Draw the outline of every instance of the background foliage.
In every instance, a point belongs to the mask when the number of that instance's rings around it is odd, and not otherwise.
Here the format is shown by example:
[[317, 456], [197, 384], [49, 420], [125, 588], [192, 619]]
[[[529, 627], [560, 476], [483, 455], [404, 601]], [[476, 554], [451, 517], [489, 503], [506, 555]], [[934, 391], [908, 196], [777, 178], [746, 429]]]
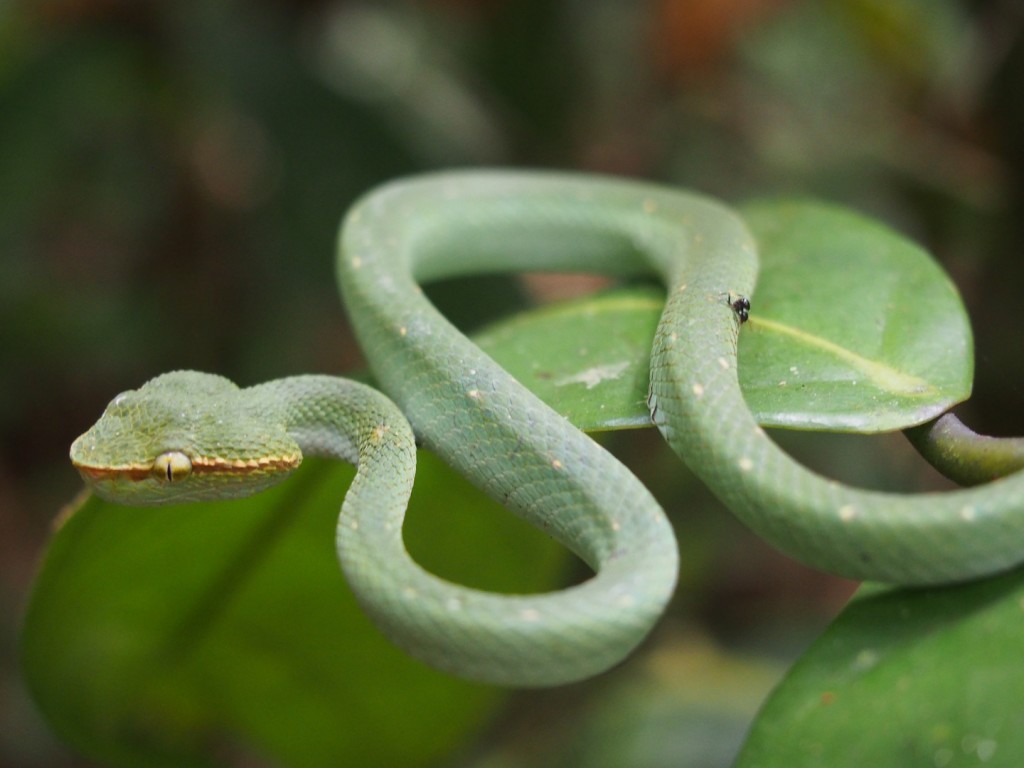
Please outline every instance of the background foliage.
[[[333, 284], [331, 261], [336, 224], [354, 196], [386, 178], [430, 168], [482, 164], [578, 168], [663, 180], [738, 201], [761, 194], [804, 193], [851, 205], [895, 225], [935, 253], [955, 279], [972, 314], [978, 355], [976, 395], [962, 415], [979, 430], [1008, 435], [1024, 432], [1024, 340], [1016, 310], [1024, 248], [1024, 18], [1017, 3], [937, 0], [655, 0], [625, 4], [611, 0], [434, 0], [430, 2], [130, 2], [115, 0], [39, 0], [0, 4], [0, 534], [0, 763], [33, 766], [77, 764], [41, 723], [18, 677], [15, 658], [18, 616], [52, 517], [80, 486], [66, 462], [66, 448], [115, 392], [180, 366], [214, 370], [246, 383], [298, 371], [346, 372], [360, 367]], [[675, 609], [654, 654], [598, 685], [512, 699], [472, 743], [454, 744], [441, 764], [499, 766], [569, 754], [591, 766], [609, 758], [602, 737], [649, 766], [689, 748], [697, 766], [727, 758], [774, 677], [820, 630], [849, 593], [850, 585], [816, 575], [765, 550], [687, 483], [676, 460], [645, 434], [613, 441], [667, 505], [691, 552]], [[845, 479], [878, 486], [920, 487], [931, 479], [897, 439], [880, 438], [891, 452], [880, 460], [876, 439], [835, 442], [787, 440]], [[519, 294], [493, 283], [481, 307], [468, 306], [466, 290], [437, 291], [451, 313], [469, 325]], [[578, 282], [538, 280], [525, 291], [543, 296], [577, 290]], [[643, 738], [670, 721], [679, 741]], [[678, 737], [682, 721], [705, 739]]]

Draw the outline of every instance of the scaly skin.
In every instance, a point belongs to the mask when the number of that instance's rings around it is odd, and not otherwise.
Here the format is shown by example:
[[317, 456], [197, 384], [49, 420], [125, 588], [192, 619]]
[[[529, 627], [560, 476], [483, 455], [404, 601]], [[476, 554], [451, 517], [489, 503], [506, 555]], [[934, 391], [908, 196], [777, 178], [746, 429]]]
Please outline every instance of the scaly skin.
[[[655, 274], [664, 281], [669, 296], [653, 347], [650, 399], [653, 419], [678, 454], [747, 524], [779, 548], [812, 565], [847, 576], [909, 585], [955, 581], [1001, 570], [1024, 560], [1024, 475], [1019, 474], [977, 489], [938, 495], [901, 496], [856, 490], [812, 474], [774, 446], [743, 403], [736, 371], [737, 297], [752, 295], [757, 271], [756, 248], [741, 221], [729, 209], [704, 198], [652, 185], [566, 174], [464, 172], [432, 175], [385, 185], [353, 206], [342, 229], [336, 270], [346, 306], [374, 374], [399, 408], [371, 389], [340, 379], [305, 375], [240, 390], [221, 378], [187, 372], [169, 373], [114, 401], [99, 422], [71, 448], [73, 461], [98, 494], [114, 500], [142, 503], [240, 495], [265, 486], [294, 467], [302, 450], [357, 462], [359, 470], [342, 508], [338, 529], [339, 559], [363, 607], [397, 644], [436, 667], [471, 678], [509, 685], [553, 685], [594, 675], [622, 659], [643, 639], [671, 596], [677, 575], [676, 541], [661, 509], [630, 472], [517, 383], [447, 322], [420, 293], [418, 282], [446, 276], [500, 270], [577, 270], [614, 274]], [[597, 575], [580, 586], [545, 595], [503, 597], [439, 581], [412, 562], [401, 543], [401, 525], [414, 467], [414, 443], [403, 412], [424, 444], [513, 511], [565, 544], [593, 567]]]

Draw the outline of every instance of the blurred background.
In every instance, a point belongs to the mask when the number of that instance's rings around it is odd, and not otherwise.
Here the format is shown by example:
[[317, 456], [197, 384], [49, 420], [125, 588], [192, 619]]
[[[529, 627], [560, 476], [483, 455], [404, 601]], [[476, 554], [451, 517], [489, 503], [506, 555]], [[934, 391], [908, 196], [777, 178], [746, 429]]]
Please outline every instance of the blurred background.
[[[1018, 2], [931, 0], [505, 0], [176, 2], [109, 0], [6, 1], [0, 10], [0, 765], [82, 765], [47, 732], [18, 677], [17, 625], [52, 519], [81, 486], [66, 459], [68, 446], [117, 392], [173, 367], [213, 370], [246, 384], [294, 372], [344, 373], [361, 367], [333, 282], [333, 244], [340, 217], [356, 196], [385, 179], [434, 168], [493, 165], [585, 169], [691, 187], [733, 202], [763, 195], [817, 195], [878, 217], [929, 248], [953, 276], [968, 306], [976, 334], [977, 394], [961, 414], [975, 429], [994, 434], [1024, 434], [1024, 341], [1017, 300], [1024, 287], [1024, 6]], [[849, 593], [849, 585], [815, 576], [765, 551], [728, 523], [701, 525], [709, 563], [691, 564], [689, 610], [697, 634], [681, 642], [701, 675], [710, 669], [704, 634], [737, 648], [756, 648], [762, 665], [723, 667], [718, 680], [745, 681], [754, 707], [775, 672], [822, 627]], [[517, 698], [475, 745], [454, 747], [451, 764], [514, 765], [526, 745], [601, 766], [600, 755], [571, 752], [643, 700], [656, 721], [670, 704], [628, 685], [593, 705], [573, 744], [538, 741], [530, 705]], [[492, 285], [479, 307], [468, 306], [465, 291], [446, 306], [468, 327], [523, 291]], [[655, 474], [679, 474], [663, 456], [644, 475], [664, 498], [683, 492]], [[887, 468], [865, 448], [861, 481], [885, 485]], [[612, 442], [627, 455], [659, 450], [649, 435], [630, 447]], [[835, 463], [850, 467], [849, 453], [835, 452]], [[677, 659], [668, 680], [687, 668]]]

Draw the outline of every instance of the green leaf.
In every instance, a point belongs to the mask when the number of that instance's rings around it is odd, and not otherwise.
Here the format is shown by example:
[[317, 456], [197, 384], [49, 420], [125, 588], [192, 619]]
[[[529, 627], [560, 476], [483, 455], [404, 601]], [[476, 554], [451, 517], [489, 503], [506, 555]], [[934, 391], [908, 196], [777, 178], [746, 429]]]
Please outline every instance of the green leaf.
[[823, 428], [861, 432], [896, 430], [929, 420], [969, 396], [973, 374], [973, 344], [967, 315], [956, 289], [935, 261], [923, 250], [882, 225], [838, 208], [806, 202], [769, 202], [745, 206], [744, 214], [762, 249], [762, 275], [758, 283], [749, 331], [741, 336], [739, 369], [746, 399], [763, 425], [808, 429]]
[[756, 659], [720, 646], [692, 630], [688, 632], [663, 632], [654, 648], [627, 668], [604, 676], [584, 706], [572, 708], [548, 728], [541, 727], [527, 731], [512, 729], [495, 734], [481, 759], [472, 764], [477, 768], [630, 768], [634, 766], [684, 768], [726, 768], [734, 763], [755, 712], [783, 672], [782, 664]]
[[1024, 668], [1021, 664], [1021, 628], [1024, 617], [1024, 571], [1018, 570], [999, 577], [951, 588], [907, 591], [863, 587], [844, 612], [800, 660], [765, 704], [738, 762], [738, 768], [764, 768], [818, 765], [839, 768], [862, 766], [902, 768], [909, 766], [1020, 766], [1024, 750]]
[[645, 427], [651, 424], [646, 402], [652, 338], [664, 303], [664, 292], [652, 287], [635, 286], [619, 289], [583, 299], [527, 311], [495, 324], [474, 335], [474, 341], [512, 375], [573, 424], [587, 431]]
[[[241, 501], [141, 509], [109, 505], [91, 497], [68, 518], [53, 538], [31, 598], [22, 635], [23, 668], [34, 697], [55, 730], [80, 752], [107, 765], [210, 765], [243, 748], [291, 766], [346, 765], [431, 765], [481, 725], [502, 697], [496, 689], [460, 682], [411, 660], [380, 636], [356, 605], [336, 561], [333, 533], [338, 510], [352, 473], [349, 467], [310, 460], [292, 479], [272, 491]], [[411, 551], [430, 551], [421, 561], [441, 575], [490, 589], [529, 591], [552, 587], [562, 559], [560, 549], [450, 473], [435, 459], [423, 453], [406, 534]]]
[[[746, 206], [743, 212], [760, 245], [762, 266], [750, 320], [740, 333], [740, 381], [749, 406], [763, 425], [866, 433], [899, 429], [932, 419], [969, 395], [973, 371], [971, 334], [966, 314], [955, 288], [929, 254], [885, 227], [839, 208], [804, 202], [767, 202]], [[574, 423], [590, 431], [647, 426], [650, 422], [645, 403], [650, 345], [664, 298], [656, 288], [631, 287], [559, 306], [543, 308], [496, 324], [475, 337], [483, 348], [539, 396]]]

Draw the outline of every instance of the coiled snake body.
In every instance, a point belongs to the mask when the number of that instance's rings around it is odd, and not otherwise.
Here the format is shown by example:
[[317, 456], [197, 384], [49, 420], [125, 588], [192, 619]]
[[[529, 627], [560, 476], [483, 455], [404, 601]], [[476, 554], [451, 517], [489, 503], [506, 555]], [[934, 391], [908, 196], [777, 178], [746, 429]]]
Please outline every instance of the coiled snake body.
[[[758, 262], [754, 244], [740, 219], [725, 206], [699, 196], [652, 185], [579, 175], [501, 172], [454, 172], [398, 181], [373, 191], [350, 210], [341, 231], [337, 265], [338, 282], [362, 348], [381, 387], [394, 401], [363, 385], [328, 376], [297, 376], [243, 389], [213, 374], [170, 372], [114, 399], [101, 419], [72, 446], [72, 461], [98, 494], [114, 501], [142, 504], [245, 495], [276, 481], [298, 465], [303, 453], [335, 456], [359, 465], [339, 518], [337, 544], [342, 567], [364, 609], [396, 644], [438, 668], [471, 678], [507, 685], [554, 685], [594, 675], [619, 661], [639, 643], [657, 620], [674, 590], [678, 565], [674, 534], [657, 502], [625, 467], [522, 387], [445, 320], [422, 295], [418, 283], [441, 277], [498, 270], [575, 270], [617, 275], [654, 274], [666, 285], [667, 303], [653, 345], [649, 403], [653, 420], [677, 453], [743, 521], [772, 544], [805, 563], [852, 578], [911, 585], [958, 581], [1004, 569], [1024, 560], [1024, 473], [963, 492], [907, 496], [857, 490], [815, 475], [777, 448], [753, 419], [738, 388], [736, 347], [746, 297], [753, 294]], [[413, 429], [422, 442], [503, 504], [566, 545], [594, 569], [596, 576], [577, 586], [544, 595], [507, 596], [485, 593], [442, 581], [421, 569], [405, 552], [400, 529], [416, 466]]]

